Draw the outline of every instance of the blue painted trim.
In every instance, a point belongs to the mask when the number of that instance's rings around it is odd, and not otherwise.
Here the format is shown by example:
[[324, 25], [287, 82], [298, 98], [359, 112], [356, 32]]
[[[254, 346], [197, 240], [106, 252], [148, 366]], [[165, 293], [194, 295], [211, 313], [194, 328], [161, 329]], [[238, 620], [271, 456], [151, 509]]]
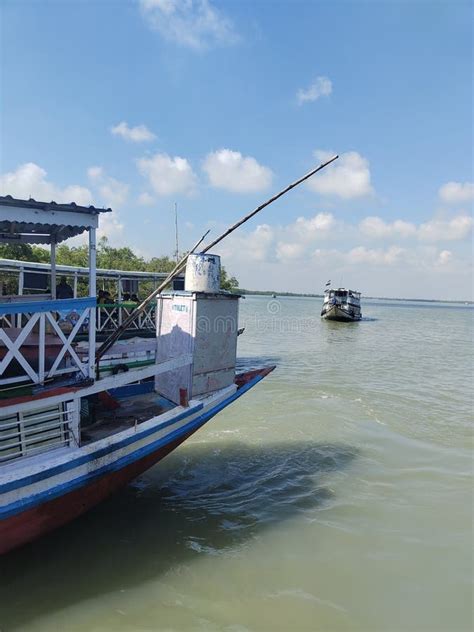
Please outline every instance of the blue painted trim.
[[203, 404], [198, 404], [173, 418], [156, 426], [133, 434], [132, 436], [125, 438], [118, 442], [97, 450], [93, 453], [87, 454], [62, 464], [47, 469], [14, 481], [0, 485], [0, 494], [24, 487], [75, 468], [83, 464], [104, 456], [161, 430], [197, 412], [203, 408]]
[[219, 412], [241, 396], [264, 378], [259, 375], [222, 402], [186, 425], [174, 431], [165, 437], [139, 449], [134, 452], [100, 468], [89, 474], [84, 475], [50, 489], [12, 503], [0, 509], [0, 519], [5, 519], [42, 503], [50, 501], [85, 485], [109, 472], [117, 471], [134, 462], [167, 445], [182, 436], [196, 430]]
[[149, 393], [153, 391], [155, 386], [154, 381], [149, 381], [136, 384], [129, 384], [119, 387], [111, 389], [110, 388], [108, 392], [115, 398], [121, 399], [142, 394]]
[[81, 310], [87, 308], [96, 306], [96, 298], [91, 297], [76, 299], [68, 299], [44, 301], [18, 302], [14, 303], [0, 303], [0, 315], [7, 314], [32, 313], [56, 311], [66, 311]]

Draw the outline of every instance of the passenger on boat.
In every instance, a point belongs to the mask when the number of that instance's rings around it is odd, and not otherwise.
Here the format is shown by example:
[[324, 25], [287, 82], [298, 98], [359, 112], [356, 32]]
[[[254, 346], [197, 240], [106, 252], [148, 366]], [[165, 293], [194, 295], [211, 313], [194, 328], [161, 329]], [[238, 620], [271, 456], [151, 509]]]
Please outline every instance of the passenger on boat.
[[130, 293], [124, 293], [122, 300], [122, 303], [128, 306], [134, 306], [135, 304], [135, 303], [132, 298], [131, 299]]
[[61, 276], [60, 282], [56, 287], [56, 299], [66, 299], [73, 298], [74, 296], [73, 288], [67, 283], [67, 279], [65, 276]]

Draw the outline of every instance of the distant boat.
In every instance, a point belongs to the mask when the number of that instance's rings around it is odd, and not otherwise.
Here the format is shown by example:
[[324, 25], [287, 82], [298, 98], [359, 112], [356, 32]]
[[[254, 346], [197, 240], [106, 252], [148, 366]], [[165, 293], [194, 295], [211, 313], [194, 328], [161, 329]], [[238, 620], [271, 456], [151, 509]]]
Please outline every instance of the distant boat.
[[355, 291], [343, 288], [333, 289], [329, 288], [325, 290], [324, 299], [321, 315], [323, 319], [346, 322], [350, 322], [360, 320], [362, 316], [360, 304], [360, 292]]
[[272, 294], [272, 298], [276, 298], [278, 296], [276, 294]]

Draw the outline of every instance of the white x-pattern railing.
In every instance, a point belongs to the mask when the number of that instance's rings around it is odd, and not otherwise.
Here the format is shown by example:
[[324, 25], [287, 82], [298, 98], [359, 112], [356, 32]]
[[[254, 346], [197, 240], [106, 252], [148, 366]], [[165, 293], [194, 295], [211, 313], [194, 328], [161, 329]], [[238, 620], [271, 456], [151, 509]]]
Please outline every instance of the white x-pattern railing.
[[[122, 325], [125, 320], [137, 307], [121, 303], [119, 304], [101, 305], [98, 307], [97, 322], [97, 331], [102, 332], [111, 331]], [[148, 330], [155, 331], [156, 327], [156, 305], [150, 305], [144, 312], [140, 313], [136, 320], [131, 323], [128, 328], [130, 330]]]
[[[92, 312], [95, 308], [95, 298], [87, 298], [13, 304], [0, 304], [0, 316], [2, 326], [0, 330], [0, 350], [3, 357], [0, 361], [0, 386], [4, 385], [27, 382], [42, 384], [48, 379], [68, 373], [80, 373], [84, 378], [92, 377], [90, 363], [82, 361], [74, 349], [77, 335], [84, 330], [88, 331], [90, 340], [90, 330], [88, 326]], [[68, 326], [72, 329], [66, 333], [57, 321], [61, 314], [73, 314], [74, 318]], [[15, 324], [15, 315], [21, 324], [21, 328], [13, 329], [11, 323]], [[15, 331], [16, 336], [10, 336], [11, 331]], [[19, 366], [14, 366], [15, 360]]]

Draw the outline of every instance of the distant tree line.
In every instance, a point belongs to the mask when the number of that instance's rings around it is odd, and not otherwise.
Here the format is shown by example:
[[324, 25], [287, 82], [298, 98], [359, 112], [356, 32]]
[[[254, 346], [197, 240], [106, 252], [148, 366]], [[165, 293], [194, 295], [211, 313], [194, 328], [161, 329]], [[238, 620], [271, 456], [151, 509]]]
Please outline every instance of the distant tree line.
[[[97, 250], [97, 268], [130, 271], [159, 272], [169, 272], [174, 269], [176, 261], [170, 256], [154, 257], [148, 260], [134, 253], [130, 247], [112, 247], [105, 236], [98, 241]], [[40, 246], [25, 244], [5, 244], [0, 246], [0, 258], [11, 259], [31, 262], [50, 263], [50, 251]], [[88, 267], [88, 245], [70, 246], [61, 243], [56, 250], [56, 258], [57, 264], [62, 265], [82, 267]], [[229, 275], [223, 266], [221, 272], [221, 288], [228, 291], [235, 291], [238, 287], [238, 282], [236, 278]], [[152, 284], [141, 283], [141, 295], [153, 289]], [[78, 288], [80, 295], [82, 287], [80, 283]]]
[[307, 293], [303, 293], [285, 292], [269, 290], [251, 290], [240, 288], [238, 290], [239, 294], [244, 295], [270, 296], [283, 297], [303, 297], [318, 298], [322, 298], [325, 296], [321, 294]]

